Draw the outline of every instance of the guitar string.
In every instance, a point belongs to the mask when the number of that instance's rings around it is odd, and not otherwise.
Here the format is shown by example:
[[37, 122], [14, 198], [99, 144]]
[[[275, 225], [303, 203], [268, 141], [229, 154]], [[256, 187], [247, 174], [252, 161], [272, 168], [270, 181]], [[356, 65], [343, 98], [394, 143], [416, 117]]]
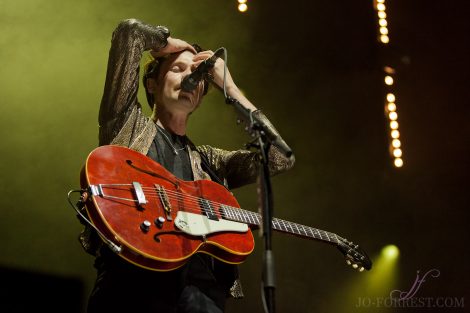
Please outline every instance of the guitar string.
[[[292, 233], [302, 234], [303, 232], [307, 237], [319, 238], [325, 240], [325, 238], [332, 242], [339, 242], [338, 236], [333, 233], [300, 224], [293, 222], [286, 221], [281, 219], [275, 218], [272, 222], [275, 227], [276, 221], [279, 227], [283, 227], [287, 232], [290, 227]], [[259, 214], [234, 207], [223, 205], [227, 208], [231, 209], [230, 216], [225, 210], [219, 211], [221, 217], [227, 217], [228, 219], [240, 221], [241, 220], [248, 223], [253, 224], [252, 220], [259, 222], [254, 224], [259, 225], [262, 218]], [[195, 199], [186, 199], [183, 197], [188, 196], [197, 199], [202, 199], [214, 203], [212, 201], [205, 199], [173, 192], [169, 191], [169, 199], [173, 199], [177, 201], [186, 201], [196, 205], [185, 206], [185, 212], [206, 213], [213, 213], [217, 210], [208, 210], [200, 206], [199, 202], [194, 203]], [[154, 198], [159, 199], [159, 196], [149, 196], [149, 198]], [[314, 234], [318, 232], [318, 236]], [[336, 237], [336, 240], [331, 239]]]
[[[276, 226], [276, 221], [279, 228], [288, 231], [291, 229], [291, 233], [299, 234], [304, 234], [308, 237], [325, 240], [336, 243], [339, 243], [339, 236], [333, 233], [300, 224], [283, 220], [276, 218], [272, 222], [273, 225]], [[231, 207], [233, 209], [231, 213], [233, 215], [231, 216], [226, 213], [220, 213], [220, 217], [228, 217], [229, 220], [243, 221], [247, 223], [259, 225], [262, 219], [260, 215], [256, 213], [250, 211], [246, 211], [242, 209]], [[185, 206], [185, 212], [193, 212], [198, 213], [202, 212], [204, 213], [208, 212], [212, 213], [214, 212], [200, 207], [198, 203], [196, 206]], [[171, 195], [168, 197], [174, 199], [177, 201], [181, 200], [183, 201], [185, 200], [179, 194], [175, 195]], [[259, 223], [253, 223], [250, 219], [257, 221]], [[156, 196], [154, 197], [148, 197], [151, 198], [160, 198]], [[236, 213], [241, 210], [240, 214]], [[244, 212], [248, 212], [247, 214], [243, 214]], [[189, 203], [192, 200], [188, 200]]]
[[[201, 207], [199, 201], [203, 200], [209, 202], [210, 205], [216, 204], [232, 211], [231, 213], [238, 220], [242, 219], [251, 224], [250, 218], [256, 220], [260, 223], [259, 219], [262, 217], [259, 214], [236, 207], [234, 207], [207, 199], [177, 192], [169, 190], [158, 191], [151, 187], [142, 187], [142, 189], [150, 189], [151, 191], [149, 197], [158, 199], [166, 193], [170, 197], [176, 200], [191, 202], [198, 205], [191, 207], [186, 206], [186, 207], [196, 213], [202, 212], [205, 213], [214, 213], [215, 210], [207, 210]], [[307, 233], [306, 228], [312, 233], [313, 238], [317, 238], [314, 232], [317, 232], [321, 239], [327, 238], [331, 242], [335, 242], [330, 238], [336, 238], [336, 242], [338, 242], [340, 237], [333, 233], [296, 223], [287, 221], [281, 219], [275, 218], [273, 225], [276, 220], [279, 225], [281, 221], [286, 231], [288, 229], [287, 224], [293, 233], [301, 234], [300, 227], [306, 235], [310, 237]], [[224, 211], [219, 211], [221, 217], [226, 217], [232, 220], [234, 217], [230, 216]], [[296, 227], [298, 232], [296, 232], [292, 226]]]

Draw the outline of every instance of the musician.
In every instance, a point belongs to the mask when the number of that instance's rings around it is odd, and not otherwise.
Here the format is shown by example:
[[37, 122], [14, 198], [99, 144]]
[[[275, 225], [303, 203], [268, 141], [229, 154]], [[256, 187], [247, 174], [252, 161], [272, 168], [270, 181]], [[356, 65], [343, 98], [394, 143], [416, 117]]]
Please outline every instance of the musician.
[[[172, 37], [166, 27], [149, 25], [134, 19], [121, 21], [114, 31], [112, 37], [105, 85], [99, 113], [99, 145], [115, 144], [128, 147], [150, 157], [161, 164], [176, 176], [185, 180], [211, 179], [232, 188], [255, 182], [258, 172], [257, 153], [244, 150], [228, 151], [206, 145], [197, 146], [190, 141], [186, 133], [188, 120], [192, 112], [198, 108], [208, 88], [208, 82], [203, 81], [191, 92], [181, 91], [181, 80], [195, 70], [200, 63], [213, 55], [212, 51], [203, 51], [197, 46]], [[94, 266], [97, 270], [97, 278], [88, 302], [88, 312], [223, 312], [226, 300], [230, 296], [238, 298], [243, 296], [236, 266], [224, 263], [206, 254], [197, 253], [181, 268], [167, 272], [148, 270], [126, 261], [111, 251], [89, 226], [80, 234], [80, 240], [85, 250], [96, 257]], [[152, 116], [146, 117], [137, 98], [139, 82], [139, 66], [144, 51], [148, 51], [155, 58], [146, 65], [143, 82], [149, 104], [152, 108]], [[240, 91], [229, 73], [226, 80], [228, 93], [277, 133], [267, 119]], [[273, 175], [293, 167], [293, 160], [283, 156], [275, 146], [269, 149], [270, 171]], [[222, 86], [224, 62], [219, 58], [210, 72], [216, 85]]]

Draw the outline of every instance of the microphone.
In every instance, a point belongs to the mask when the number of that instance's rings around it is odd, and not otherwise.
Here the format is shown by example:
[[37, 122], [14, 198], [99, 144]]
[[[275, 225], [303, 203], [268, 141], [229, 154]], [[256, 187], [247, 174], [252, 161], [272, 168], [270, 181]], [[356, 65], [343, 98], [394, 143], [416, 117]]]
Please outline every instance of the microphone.
[[195, 89], [198, 85], [200, 81], [204, 79], [208, 72], [213, 68], [215, 63], [220, 56], [223, 52], [225, 48], [220, 48], [215, 51], [214, 55], [200, 63], [196, 69], [189, 75], [184, 78], [181, 83], [181, 89], [184, 91], [189, 92]]

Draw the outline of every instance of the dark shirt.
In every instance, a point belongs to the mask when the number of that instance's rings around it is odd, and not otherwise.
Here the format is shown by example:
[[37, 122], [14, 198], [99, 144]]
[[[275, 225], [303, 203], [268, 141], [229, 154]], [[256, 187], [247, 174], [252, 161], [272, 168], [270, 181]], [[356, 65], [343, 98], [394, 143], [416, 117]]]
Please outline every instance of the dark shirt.
[[[213, 300], [220, 309], [224, 309], [226, 298], [229, 294], [229, 290], [236, 276], [236, 268], [232, 265], [221, 262], [206, 254], [197, 253], [191, 257], [187, 263], [180, 268], [167, 272], [152, 271], [141, 268], [126, 261], [109, 250], [108, 246], [103, 246], [95, 262], [95, 266], [98, 271], [98, 277], [93, 291], [89, 301], [89, 312], [109, 311], [128, 312], [146, 311], [151, 308], [158, 312], [176, 312], [177, 305], [181, 305], [180, 295], [187, 286], [194, 286], [206, 296]], [[147, 155], [155, 161], [159, 163], [179, 178], [185, 180], [193, 180], [189, 150], [189, 139], [185, 136], [174, 135], [161, 128], [159, 128]], [[188, 302], [188, 306], [193, 306], [192, 302]]]
[[[193, 180], [193, 177], [189, 155], [189, 139], [185, 136], [181, 136], [171, 133], [158, 126], [158, 131], [154, 139], [147, 155], [148, 156], [159, 163], [177, 177], [184, 180]], [[225, 264], [206, 254], [196, 254], [190, 260], [181, 274], [180, 281], [197, 286], [201, 289], [206, 289], [218, 286], [228, 293], [228, 289], [233, 281], [235, 273], [232, 269], [233, 266]]]

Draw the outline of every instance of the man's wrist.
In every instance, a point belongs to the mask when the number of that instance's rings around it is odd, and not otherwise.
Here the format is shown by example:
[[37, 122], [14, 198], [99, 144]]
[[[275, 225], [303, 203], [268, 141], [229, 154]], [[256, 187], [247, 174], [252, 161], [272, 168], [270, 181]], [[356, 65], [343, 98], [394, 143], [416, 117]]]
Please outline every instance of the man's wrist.
[[168, 28], [164, 26], [157, 26], [156, 36], [158, 37], [158, 46], [154, 48], [156, 49], [156, 50], [165, 48], [167, 46], [168, 42], [168, 37], [170, 37], [170, 32]]

